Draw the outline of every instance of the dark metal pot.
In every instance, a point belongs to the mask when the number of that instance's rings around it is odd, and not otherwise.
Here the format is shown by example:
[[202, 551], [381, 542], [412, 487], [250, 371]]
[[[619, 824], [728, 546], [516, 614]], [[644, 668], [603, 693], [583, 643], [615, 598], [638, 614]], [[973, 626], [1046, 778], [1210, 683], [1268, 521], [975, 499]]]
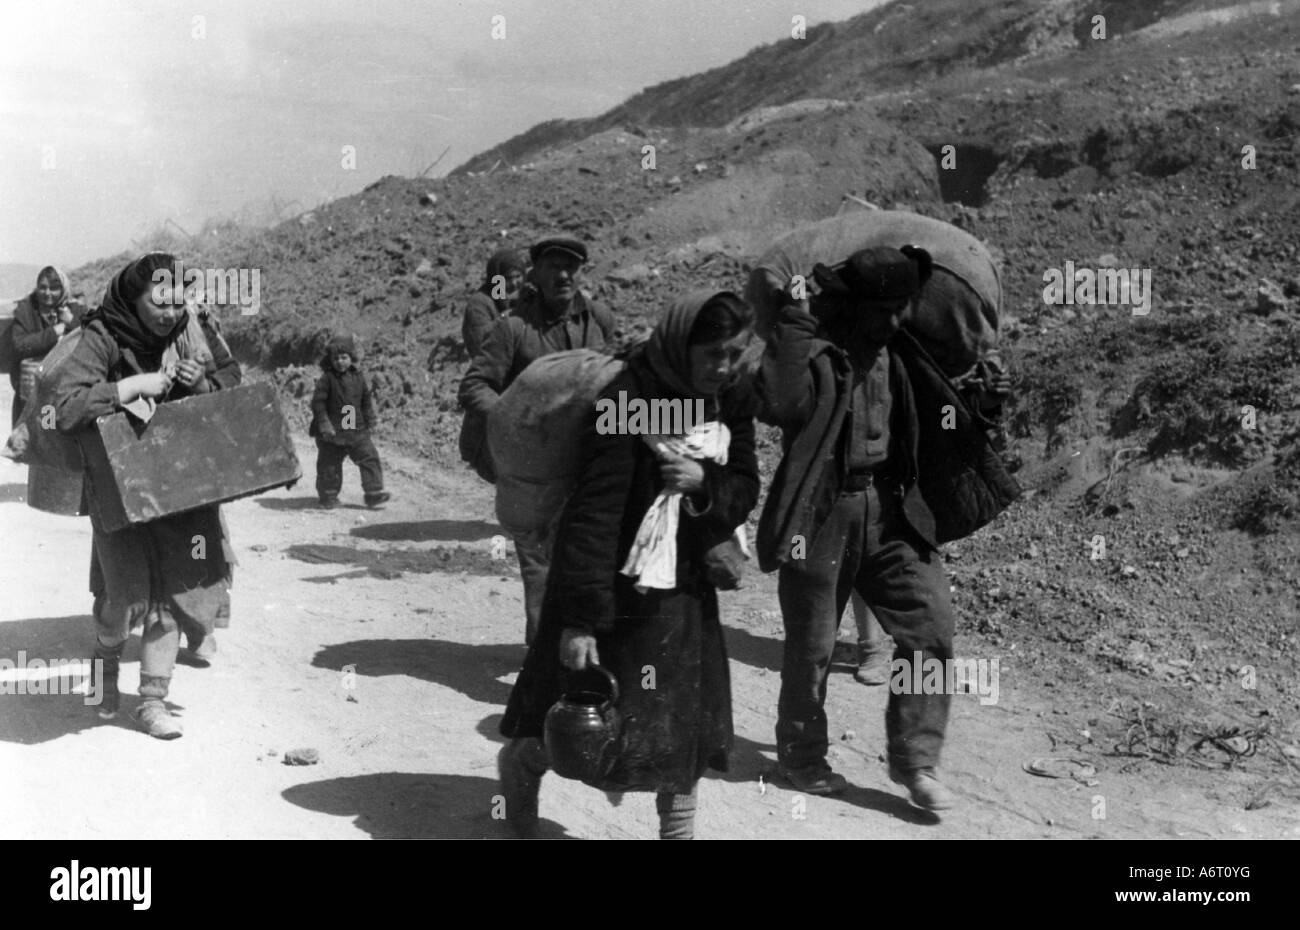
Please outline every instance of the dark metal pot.
[[622, 722], [621, 716], [615, 706], [619, 695], [617, 680], [613, 674], [601, 666], [589, 666], [584, 672], [570, 674], [571, 682], [582, 676], [587, 682], [595, 682], [595, 687], [570, 687], [548, 711], [544, 723], [544, 740], [553, 770], [561, 776], [599, 785], [611, 766], [618, 748]]

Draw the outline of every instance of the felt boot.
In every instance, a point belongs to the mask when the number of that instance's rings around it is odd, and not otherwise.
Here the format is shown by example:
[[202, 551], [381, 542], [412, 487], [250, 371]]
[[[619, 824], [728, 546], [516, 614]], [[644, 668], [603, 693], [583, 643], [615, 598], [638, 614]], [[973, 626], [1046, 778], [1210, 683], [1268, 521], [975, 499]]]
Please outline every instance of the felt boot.
[[170, 678], [142, 674], [140, 687], [141, 703], [136, 713], [136, 718], [144, 731], [155, 738], [168, 740], [180, 737], [183, 731], [180, 724], [167, 708], [164, 700], [168, 692]]
[[540, 780], [549, 767], [540, 739], [535, 738], [519, 738], [513, 740], [501, 749], [498, 755], [498, 769], [502, 794], [505, 800], [507, 821], [519, 838], [533, 838], [537, 837]]
[[694, 789], [689, 795], [669, 792], [659, 792], [656, 796], [656, 806], [660, 822], [660, 839], [669, 840], [688, 840], [694, 838], [694, 821], [696, 806], [696, 795]]

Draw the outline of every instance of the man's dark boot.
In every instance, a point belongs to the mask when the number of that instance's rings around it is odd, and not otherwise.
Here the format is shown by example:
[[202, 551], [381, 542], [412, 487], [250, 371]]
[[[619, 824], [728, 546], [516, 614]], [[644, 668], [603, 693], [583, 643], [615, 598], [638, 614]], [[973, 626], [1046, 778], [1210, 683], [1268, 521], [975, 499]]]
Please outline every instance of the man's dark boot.
[[539, 738], [514, 738], [498, 753], [498, 770], [502, 794], [505, 800], [506, 819], [519, 838], [536, 838], [538, 830], [539, 791], [541, 778], [550, 766]]
[[805, 766], [795, 767], [785, 764], [780, 765], [780, 772], [792, 787], [801, 792], [813, 795], [830, 795], [842, 793], [848, 786], [847, 779], [833, 771], [825, 759], [819, 759]]
[[924, 767], [909, 771], [905, 771], [891, 764], [889, 774], [890, 780], [908, 789], [911, 802], [918, 807], [931, 811], [946, 810], [954, 807], [955, 799], [951, 791], [938, 780], [933, 767]]
[[168, 692], [170, 677], [142, 675], [140, 689], [141, 703], [136, 713], [136, 718], [145, 732], [158, 739], [169, 740], [180, 737], [183, 732], [180, 724], [167, 708], [164, 700]]

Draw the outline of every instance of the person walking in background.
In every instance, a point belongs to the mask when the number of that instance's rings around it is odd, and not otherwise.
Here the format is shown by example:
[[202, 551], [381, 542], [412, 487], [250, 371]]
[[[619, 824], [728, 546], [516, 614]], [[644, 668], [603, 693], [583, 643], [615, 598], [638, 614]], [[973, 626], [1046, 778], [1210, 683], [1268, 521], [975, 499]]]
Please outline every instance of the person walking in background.
[[21, 366], [24, 359], [40, 360], [54, 347], [64, 334], [77, 327], [86, 307], [74, 302], [68, 277], [64, 272], [53, 266], [47, 266], [38, 273], [35, 290], [16, 304], [12, 325], [3, 337], [10, 342], [8, 346], [0, 347], [0, 351], [6, 351], [10, 361], [10, 380], [14, 393], [11, 415], [11, 426], [17, 427], [25, 399], [21, 392]]
[[857, 651], [857, 667], [854, 674], [855, 680], [864, 685], [877, 686], [889, 682], [892, 648], [892, 644], [865, 599], [858, 591], [853, 590], [850, 600], [858, 634]]
[[486, 335], [501, 316], [511, 311], [517, 304], [524, 281], [527, 264], [523, 256], [515, 249], [503, 248], [494, 253], [488, 260], [483, 284], [467, 299], [463, 313], [462, 336], [469, 357], [472, 361], [479, 353]]
[[[553, 237], [541, 240], [529, 250], [533, 266], [530, 277], [535, 289], [527, 289], [516, 308], [495, 322], [461, 382], [458, 398], [466, 413], [461, 446], [462, 455], [472, 462], [485, 453], [485, 421], [501, 395], [528, 365], [544, 355], [570, 349], [603, 347], [614, 337], [614, 318], [607, 309], [586, 297], [577, 287], [582, 267], [589, 259], [586, 244], [569, 237]], [[520, 538], [514, 541], [525, 588], [526, 642], [531, 644], [539, 623], [549, 561], [550, 540]], [[473, 443], [466, 438], [475, 435], [481, 438]], [[478, 445], [478, 451], [469, 450], [468, 444]]]
[[322, 373], [316, 384], [311, 403], [313, 417], [309, 433], [316, 441], [318, 451], [316, 487], [321, 506], [327, 509], [337, 507], [343, 479], [343, 461], [348, 458], [359, 467], [365, 503], [368, 507], [379, 507], [390, 499], [390, 494], [384, 490], [381, 460], [369, 433], [377, 423], [369, 384], [356, 365], [358, 357], [355, 342], [349, 335], [337, 335], [328, 342], [326, 354], [321, 361]]

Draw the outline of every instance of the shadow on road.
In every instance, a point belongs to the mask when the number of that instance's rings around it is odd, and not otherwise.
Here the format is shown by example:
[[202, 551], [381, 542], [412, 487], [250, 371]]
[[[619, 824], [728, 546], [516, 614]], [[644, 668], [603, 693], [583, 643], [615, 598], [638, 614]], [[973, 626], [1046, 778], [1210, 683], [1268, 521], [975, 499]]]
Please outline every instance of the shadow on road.
[[[754, 792], [763, 793], [778, 789], [793, 797], [800, 793], [779, 773], [775, 761], [776, 744], [759, 743], [737, 735], [729, 760], [729, 769], [726, 773], [709, 770], [704, 777], [732, 783], [752, 783]], [[851, 783], [845, 792], [830, 799], [857, 807], [880, 812], [903, 822], [918, 825], [934, 825], [940, 822], [937, 815], [911, 806], [898, 788], [897, 794], [875, 788], [859, 786]]]
[[357, 527], [350, 530], [352, 536], [373, 540], [422, 542], [433, 541], [448, 541], [471, 542], [487, 539], [505, 533], [499, 525], [480, 520], [437, 520], [386, 523]]
[[[335, 816], [353, 816], [355, 825], [377, 839], [455, 839], [512, 838], [505, 820], [493, 818], [494, 806], [499, 809], [500, 787], [494, 778], [434, 773], [402, 773], [392, 772], [335, 778], [292, 787], [281, 793], [285, 800], [302, 808]], [[543, 838], [571, 838], [563, 826], [553, 821], [542, 819], [539, 832]]]
[[746, 630], [734, 626], [724, 625], [724, 635], [728, 657], [750, 666], [776, 672], [781, 670], [784, 646], [782, 638], [757, 636]]
[[[282, 497], [264, 497], [255, 499], [259, 506], [276, 511], [289, 511], [316, 510], [322, 513], [326, 512], [320, 505], [317, 497], [313, 496], [288, 498]], [[340, 500], [339, 509], [367, 510], [371, 509], [360, 503], [350, 503]]]
[[506, 644], [473, 645], [434, 639], [369, 639], [330, 645], [316, 653], [312, 661], [313, 667], [340, 670], [349, 665], [358, 676], [403, 675], [453, 688], [475, 701], [504, 707], [512, 688], [497, 679], [519, 670], [525, 654], [522, 646]]
[[498, 732], [504, 713], [496, 713], [483, 718], [476, 726], [476, 732], [493, 742], [504, 745], [508, 740]]
[[403, 573], [467, 573], [479, 575], [501, 575], [518, 572], [514, 560], [493, 557], [488, 550], [467, 548], [461, 545], [428, 549], [369, 549], [327, 544], [294, 544], [285, 549], [286, 554], [297, 560], [313, 564], [335, 564], [362, 567], [380, 578], [397, 578]]
[[[31, 745], [53, 740], [97, 726], [110, 725], [129, 726], [130, 696], [124, 697], [124, 710], [111, 725], [98, 719], [94, 705], [87, 705], [83, 695], [67, 693], [74, 686], [83, 683], [79, 673], [50, 677], [43, 674], [37, 679], [22, 682], [23, 693], [17, 693], [19, 668], [2, 673], [5, 677], [0, 694], [0, 741]], [[91, 660], [94, 642], [93, 619], [89, 614], [59, 617], [37, 618], [0, 623], [0, 657], [16, 664], [22, 659], [29, 670], [34, 659], [44, 662]], [[135, 636], [128, 642], [123, 661], [135, 661], [138, 657], [139, 637]], [[62, 693], [31, 693], [38, 689]]]

